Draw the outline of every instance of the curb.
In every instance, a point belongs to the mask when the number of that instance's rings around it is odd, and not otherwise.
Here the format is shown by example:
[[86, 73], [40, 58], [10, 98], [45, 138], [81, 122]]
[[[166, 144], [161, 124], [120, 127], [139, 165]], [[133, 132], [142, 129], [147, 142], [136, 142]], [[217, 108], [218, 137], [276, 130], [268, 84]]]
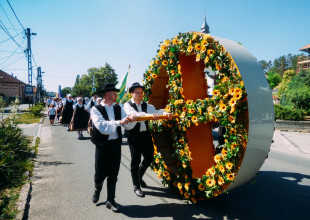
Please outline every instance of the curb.
[[278, 130], [288, 132], [295, 132], [310, 133], [310, 121], [299, 121], [281, 120], [276, 120], [275, 123], [275, 129]]
[[[28, 178], [26, 182], [22, 187], [19, 194], [19, 199], [17, 205], [17, 209], [18, 213], [15, 218], [15, 219], [20, 220], [24, 219], [28, 219], [28, 215], [31, 197], [32, 187], [32, 183], [30, 180], [30, 175], [29, 171], [25, 173], [25, 176], [28, 176]], [[31, 143], [31, 147], [35, 147], [36, 142], [37, 138], [41, 136], [41, 132], [42, 124], [44, 120], [44, 114], [38, 123], [36, 123], [34, 132], [33, 137], [33, 139]], [[34, 154], [34, 149], [32, 153]]]

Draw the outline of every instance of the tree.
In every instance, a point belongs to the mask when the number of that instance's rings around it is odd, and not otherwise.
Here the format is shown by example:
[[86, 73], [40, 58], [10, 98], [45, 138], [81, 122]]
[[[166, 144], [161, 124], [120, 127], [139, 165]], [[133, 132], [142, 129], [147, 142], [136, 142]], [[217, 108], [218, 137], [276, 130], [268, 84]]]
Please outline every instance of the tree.
[[269, 71], [268, 73], [267, 71], [267, 79], [269, 83], [271, 88], [273, 88], [277, 86], [281, 81], [282, 79], [279, 73], [273, 71]]
[[302, 109], [308, 111], [310, 108], [310, 71], [302, 71], [301, 73], [293, 77], [292, 78], [290, 83], [288, 83], [286, 92], [285, 93], [285, 97], [287, 100], [287, 105], [291, 105], [298, 109]]
[[116, 84], [118, 83], [117, 76], [114, 69], [107, 63], [106, 63], [104, 67], [95, 68], [95, 67], [90, 68], [87, 70], [87, 74], [85, 74], [81, 76], [77, 76], [76, 82], [72, 90], [73, 95], [76, 95], [81, 94], [84, 96], [90, 96], [92, 92], [93, 75], [95, 78], [95, 85], [96, 91], [97, 91], [101, 90], [104, 85], [108, 83], [112, 83]]
[[272, 65], [272, 62], [271, 61], [261, 60], [260, 59], [259, 63], [264, 72], [265, 73], [269, 71]]
[[66, 87], [62, 89], [61, 92], [62, 97], [66, 97], [66, 95], [71, 93], [72, 89], [71, 87]]
[[279, 92], [278, 92], [280, 97], [284, 94], [287, 88], [287, 86], [291, 81], [292, 77], [296, 75], [296, 74], [295, 70], [286, 70], [283, 75], [282, 81], [281, 82], [278, 87], [279, 88]]

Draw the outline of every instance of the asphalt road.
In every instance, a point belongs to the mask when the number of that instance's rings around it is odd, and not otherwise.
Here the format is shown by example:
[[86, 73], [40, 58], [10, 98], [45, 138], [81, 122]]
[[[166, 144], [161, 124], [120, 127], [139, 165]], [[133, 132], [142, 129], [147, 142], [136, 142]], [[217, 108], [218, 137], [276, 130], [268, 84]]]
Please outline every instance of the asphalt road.
[[[48, 125], [48, 120], [45, 120], [41, 131], [41, 141], [36, 166], [32, 180], [32, 190], [28, 199], [29, 203], [25, 213], [24, 219], [114, 219], [142, 219], [146, 218], [155, 219], [284, 219], [309, 219], [310, 183], [310, 156], [301, 156], [297, 153], [291, 153], [286, 149], [278, 150], [282, 143], [275, 141], [268, 158], [265, 162], [254, 181], [246, 184], [226, 194], [221, 195], [213, 199], [202, 202], [196, 205], [188, 204], [166, 190], [152, 171], [148, 170], [144, 179], [150, 187], [144, 190], [146, 194], [146, 198], [138, 198], [133, 191], [129, 168], [130, 156], [128, 145], [122, 145], [122, 158], [116, 194], [116, 202], [120, 204], [121, 213], [114, 213], [105, 207], [106, 191], [106, 184], [105, 184], [98, 204], [93, 204], [91, 200], [94, 187], [93, 179], [94, 171], [94, 145], [88, 140], [77, 140], [77, 132], [68, 132], [66, 128], [60, 125], [52, 127]], [[84, 131], [84, 137], [89, 137]]]

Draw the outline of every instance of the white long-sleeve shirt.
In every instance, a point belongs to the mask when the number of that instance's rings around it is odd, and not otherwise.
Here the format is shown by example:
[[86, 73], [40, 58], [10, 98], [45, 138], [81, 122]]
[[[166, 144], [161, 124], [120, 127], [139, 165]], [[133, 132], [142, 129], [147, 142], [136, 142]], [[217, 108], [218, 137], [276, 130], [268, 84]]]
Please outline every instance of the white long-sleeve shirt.
[[[121, 125], [119, 120], [115, 120], [114, 108], [114, 104], [113, 104], [109, 106], [107, 105], [103, 102], [99, 103], [104, 107], [107, 113], [109, 120], [110, 121], [105, 120], [102, 115], [99, 111], [95, 106], [92, 107], [90, 112], [92, 121], [94, 125], [101, 133], [105, 135], [109, 135], [108, 140], [114, 140], [118, 138], [117, 129], [118, 126], [122, 126], [127, 129], [126, 125]], [[122, 119], [128, 116], [127, 115], [123, 108], [121, 106], [121, 119]]]
[[[141, 116], [151, 116], [155, 113], [157, 113], [159, 115], [164, 115], [167, 113], [162, 109], [158, 110], [157, 111], [153, 105], [146, 103], [147, 105], [147, 113], [143, 112], [142, 111], [142, 100], [139, 105], [135, 102], [133, 98], [132, 97], [131, 102], [135, 104], [139, 112], [137, 112], [127, 101], [124, 105], [124, 109], [127, 115], [132, 114], [133, 114], [138, 117]], [[147, 129], [144, 121], [138, 121], [140, 122], [135, 121], [137, 122], [132, 122], [127, 125], [127, 130], [129, 130], [135, 127], [136, 125], [136, 123], [140, 123], [140, 132], [145, 131], [147, 131]]]
[[87, 107], [88, 112], [90, 112], [90, 110], [92, 107], [91, 106], [91, 102], [93, 101], [94, 102], [94, 106], [97, 105], [97, 102], [93, 100], [92, 100], [90, 101], [88, 102]]

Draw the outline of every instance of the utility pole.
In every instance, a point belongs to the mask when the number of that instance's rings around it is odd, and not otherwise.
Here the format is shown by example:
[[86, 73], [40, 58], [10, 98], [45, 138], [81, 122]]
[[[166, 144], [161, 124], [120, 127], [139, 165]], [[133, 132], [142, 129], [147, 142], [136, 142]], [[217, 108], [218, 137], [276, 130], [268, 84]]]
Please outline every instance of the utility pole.
[[38, 67], [37, 70], [37, 92], [39, 100], [39, 102], [41, 102], [41, 98], [42, 82], [42, 76], [41, 67]]
[[27, 28], [25, 33], [27, 38], [27, 47], [26, 51], [28, 60], [28, 83], [31, 87], [32, 85], [32, 58], [31, 53], [32, 55], [31, 48], [31, 35], [36, 35], [36, 33], [31, 33], [31, 32], [30, 28]]

